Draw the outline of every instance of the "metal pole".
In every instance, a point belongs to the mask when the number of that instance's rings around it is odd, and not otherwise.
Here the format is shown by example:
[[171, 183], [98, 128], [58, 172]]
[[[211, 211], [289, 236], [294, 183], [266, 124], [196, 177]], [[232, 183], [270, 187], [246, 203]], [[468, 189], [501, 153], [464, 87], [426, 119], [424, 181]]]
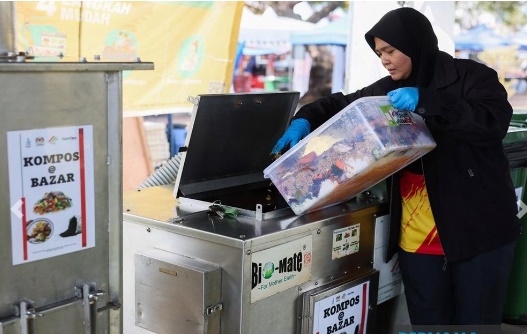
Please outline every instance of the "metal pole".
[[0, 4], [0, 55], [5, 54], [9, 52], [15, 52], [16, 48], [16, 44], [15, 21], [16, 21], [15, 10], [16, 2], [12, 1], [1, 1]]

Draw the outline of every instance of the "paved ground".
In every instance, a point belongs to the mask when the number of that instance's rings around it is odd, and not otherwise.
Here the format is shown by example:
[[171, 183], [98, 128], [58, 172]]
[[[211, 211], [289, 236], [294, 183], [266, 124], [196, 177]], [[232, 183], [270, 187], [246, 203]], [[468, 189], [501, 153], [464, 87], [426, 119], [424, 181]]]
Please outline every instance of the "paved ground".
[[502, 334], [527, 334], [527, 326], [517, 326], [505, 324], [502, 324]]

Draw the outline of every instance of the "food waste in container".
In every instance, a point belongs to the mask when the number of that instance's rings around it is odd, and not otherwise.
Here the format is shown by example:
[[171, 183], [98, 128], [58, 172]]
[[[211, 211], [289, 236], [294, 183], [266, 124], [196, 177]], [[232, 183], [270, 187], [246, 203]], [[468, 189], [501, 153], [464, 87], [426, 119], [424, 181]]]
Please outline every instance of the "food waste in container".
[[401, 111], [394, 108], [387, 96], [378, 97], [367, 97], [356, 100], [316, 129], [264, 170], [264, 177], [270, 179], [295, 213], [299, 215], [347, 201], [403, 168], [432, 150], [437, 145], [421, 117], [408, 111]]

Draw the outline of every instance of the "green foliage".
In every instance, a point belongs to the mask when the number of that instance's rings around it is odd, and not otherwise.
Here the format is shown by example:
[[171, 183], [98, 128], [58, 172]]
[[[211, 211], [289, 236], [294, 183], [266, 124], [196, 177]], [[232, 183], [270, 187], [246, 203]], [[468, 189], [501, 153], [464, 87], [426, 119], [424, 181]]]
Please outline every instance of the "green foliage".
[[468, 29], [477, 25], [480, 23], [478, 19], [482, 14], [491, 14], [497, 16], [497, 21], [514, 31], [521, 29], [527, 22], [526, 1], [456, 1], [456, 23], [460, 24], [462, 27]]

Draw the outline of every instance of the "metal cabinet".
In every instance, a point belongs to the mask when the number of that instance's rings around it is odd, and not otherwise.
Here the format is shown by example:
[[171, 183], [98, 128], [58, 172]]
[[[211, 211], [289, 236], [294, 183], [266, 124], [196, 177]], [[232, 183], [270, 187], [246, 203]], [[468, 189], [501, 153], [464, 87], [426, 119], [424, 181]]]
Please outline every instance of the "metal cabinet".
[[[0, 261], [2, 265], [0, 279], [0, 333], [119, 333], [122, 329], [122, 231], [122, 162], [121, 158], [122, 70], [153, 69], [153, 63], [70, 63], [0, 62], [0, 100], [2, 119], [0, 123], [0, 186], [2, 190], [0, 205]], [[60, 207], [58, 193], [68, 193], [63, 189], [72, 189], [66, 205]], [[66, 160], [77, 172], [68, 172], [61, 176], [60, 171], [67, 169]], [[52, 198], [48, 208], [40, 210], [37, 206]], [[37, 219], [42, 229], [36, 232], [31, 227]], [[77, 229], [71, 227], [75, 217]], [[79, 210], [72, 212], [74, 206]]]
[[[374, 201], [356, 200], [302, 216], [296, 216], [291, 213], [258, 222], [255, 217], [240, 215], [235, 218], [204, 214], [181, 220], [173, 218], [182, 217], [182, 205], [171, 195], [172, 187], [159, 186], [124, 193], [123, 258], [125, 273], [123, 278], [124, 332], [141, 334], [154, 333], [221, 333], [260, 334], [273, 332], [286, 333], [316, 333], [315, 326], [333, 326], [353, 332], [358, 325], [363, 333], [374, 333], [375, 316], [379, 276], [373, 265], [375, 217], [385, 214], [386, 209]], [[328, 303], [343, 304], [337, 309], [325, 311], [324, 306]], [[347, 322], [340, 323], [339, 317], [347, 318]]]

